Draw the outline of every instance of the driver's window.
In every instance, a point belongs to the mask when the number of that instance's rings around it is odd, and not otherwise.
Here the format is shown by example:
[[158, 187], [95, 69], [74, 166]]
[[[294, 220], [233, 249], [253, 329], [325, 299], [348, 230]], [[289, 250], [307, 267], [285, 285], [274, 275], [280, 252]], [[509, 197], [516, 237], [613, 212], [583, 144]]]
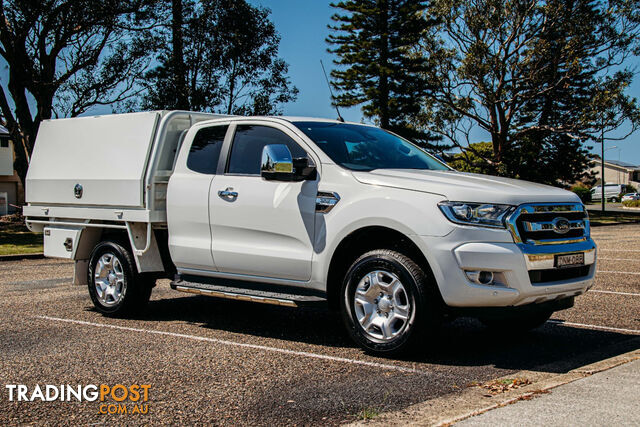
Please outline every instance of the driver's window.
[[261, 160], [263, 148], [267, 145], [276, 144], [285, 144], [291, 152], [293, 158], [308, 157], [307, 153], [299, 145], [283, 132], [277, 129], [271, 127], [258, 125], [237, 125], [226, 172], [229, 174], [250, 175], [260, 175]]

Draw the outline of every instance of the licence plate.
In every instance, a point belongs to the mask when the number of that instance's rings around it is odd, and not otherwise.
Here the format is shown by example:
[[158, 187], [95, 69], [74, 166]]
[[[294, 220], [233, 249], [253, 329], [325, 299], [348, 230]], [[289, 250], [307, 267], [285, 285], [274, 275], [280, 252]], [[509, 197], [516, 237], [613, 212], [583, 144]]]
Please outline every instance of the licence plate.
[[579, 266], [584, 265], [584, 253], [574, 253], [576, 254], [556, 255], [555, 260], [555, 267], [559, 268], [568, 267]]

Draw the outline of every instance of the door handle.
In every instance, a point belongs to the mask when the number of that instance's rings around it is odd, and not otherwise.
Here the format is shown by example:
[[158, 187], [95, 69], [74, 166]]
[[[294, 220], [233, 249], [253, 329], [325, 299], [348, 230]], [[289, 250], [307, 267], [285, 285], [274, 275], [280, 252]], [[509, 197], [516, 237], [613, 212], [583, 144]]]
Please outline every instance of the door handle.
[[225, 199], [236, 199], [238, 196], [238, 192], [233, 191], [233, 187], [229, 187], [224, 190], [222, 190], [218, 191], [218, 196]]

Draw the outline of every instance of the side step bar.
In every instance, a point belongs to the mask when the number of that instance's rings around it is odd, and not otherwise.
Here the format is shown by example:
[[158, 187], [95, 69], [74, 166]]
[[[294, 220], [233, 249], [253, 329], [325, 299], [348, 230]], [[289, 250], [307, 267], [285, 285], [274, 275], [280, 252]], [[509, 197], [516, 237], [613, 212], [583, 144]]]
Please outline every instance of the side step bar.
[[188, 281], [181, 279], [171, 281], [171, 288], [178, 291], [189, 293], [228, 299], [292, 307], [297, 307], [326, 304], [326, 299], [322, 297], [314, 295], [304, 295], [289, 293], [294, 288], [287, 289], [288, 292], [276, 291], [272, 290], [266, 285], [260, 286], [260, 290], [253, 284], [252, 289], [248, 288]]

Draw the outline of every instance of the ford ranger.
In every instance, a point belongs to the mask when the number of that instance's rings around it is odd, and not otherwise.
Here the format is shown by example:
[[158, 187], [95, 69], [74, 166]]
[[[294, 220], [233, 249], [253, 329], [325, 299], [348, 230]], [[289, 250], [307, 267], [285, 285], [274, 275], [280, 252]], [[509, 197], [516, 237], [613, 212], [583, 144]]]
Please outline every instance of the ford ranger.
[[113, 317], [142, 311], [158, 278], [169, 277], [174, 290], [202, 295], [294, 307], [324, 303], [339, 311], [352, 338], [365, 349], [376, 354], [399, 353], [426, 341], [444, 317], [475, 316], [491, 327], [524, 330], [540, 326], [556, 311], [571, 307], [575, 298], [593, 286], [597, 249], [591, 237], [588, 214], [576, 195], [562, 189], [506, 178], [458, 172], [409, 141], [375, 126], [312, 118], [224, 116], [183, 111], [159, 111], [43, 121], [39, 130], [26, 181], [25, 222], [30, 229], [44, 232], [44, 255], [75, 260], [74, 283], [86, 285], [96, 310]]

